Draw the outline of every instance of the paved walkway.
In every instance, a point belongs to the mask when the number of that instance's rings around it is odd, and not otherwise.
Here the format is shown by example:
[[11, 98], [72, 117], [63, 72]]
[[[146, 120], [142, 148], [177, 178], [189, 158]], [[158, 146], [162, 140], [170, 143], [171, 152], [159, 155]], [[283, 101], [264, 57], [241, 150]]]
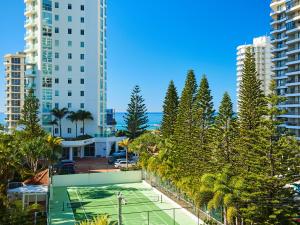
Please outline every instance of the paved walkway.
[[92, 158], [84, 158], [80, 159], [80, 158], [75, 159], [76, 163], [75, 164], [75, 172], [78, 173], [87, 173], [106, 172], [110, 172], [119, 171], [119, 169], [115, 169], [114, 166], [115, 165], [109, 165], [107, 159], [105, 158], [94, 158], [90, 157]]

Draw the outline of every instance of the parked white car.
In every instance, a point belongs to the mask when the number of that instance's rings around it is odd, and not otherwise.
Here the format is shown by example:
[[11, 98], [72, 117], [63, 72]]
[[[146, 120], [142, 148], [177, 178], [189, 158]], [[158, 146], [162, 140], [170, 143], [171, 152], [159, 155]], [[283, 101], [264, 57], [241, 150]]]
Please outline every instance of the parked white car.
[[[126, 160], [122, 160], [124, 161], [120, 161], [115, 163], [115, 168], [126, 168], [127, 166]], [[131, 167], [135, 164], [129, 161], [128, 162], [128, 167]]]

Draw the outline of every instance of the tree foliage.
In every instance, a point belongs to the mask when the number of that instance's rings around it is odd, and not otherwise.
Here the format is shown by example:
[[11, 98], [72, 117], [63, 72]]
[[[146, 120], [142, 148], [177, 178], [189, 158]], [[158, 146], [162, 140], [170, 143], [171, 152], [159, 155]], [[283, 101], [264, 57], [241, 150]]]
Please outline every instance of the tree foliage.
[[173, 81], [170, 81], [170, 82], [165, 98], [163, 106], [163, 117], [161, 127], [162, 135], [167, 138], [171, 137], [174, 133], [174, 129], [177, 115], [177, 110], [179, 102], [177, 91]]
[[131, 95], [130, 102], [128, 105], [127, 111], [124, 117], [126, 134], [130, 139], [134, 139], [143, 134], [148, 126], [147, 124], [148, 122], [147, 110], [146, 106], [144, 102], [144, 98], [142, 97], [140, 87], [136, 85], [133, 90]]

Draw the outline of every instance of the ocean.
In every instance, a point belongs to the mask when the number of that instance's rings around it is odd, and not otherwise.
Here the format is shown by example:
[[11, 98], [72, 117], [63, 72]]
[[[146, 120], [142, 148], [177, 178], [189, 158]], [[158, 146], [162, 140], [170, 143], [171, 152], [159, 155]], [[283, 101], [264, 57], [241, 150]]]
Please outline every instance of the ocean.
[[[160, 126], [162, 118], [162, 113], [158, 112], [150, 112], [152, 113], [148, 113], [148, 120], [149, 118], [148, 127], [149, 130], [158, 129]], [[119, 131], [120, 130], [124, 129], [125, 123], [123, 118], [125, 114], [124, 112], [116, 112], [115, 114], [115, 118], [117, 123], [116, 127]], [[0, 122], [1, 124], [5, 124], [5, 115], [4, 113], [0, 113]]]
[[[160, 112], [149, 112], [151, 113], [147, 113], [149, 121], [148, 124], [148, 130], [152, 130], [157, 129], [160, 127], [162, 119], [163, 114]], [[124, 129], [125, 123], [123, 118], [125, 114], [124, 112], [116, 112], [115, 114], [115, 118], [117, 123], [116, 127], [119, 131], [120, 130]]]

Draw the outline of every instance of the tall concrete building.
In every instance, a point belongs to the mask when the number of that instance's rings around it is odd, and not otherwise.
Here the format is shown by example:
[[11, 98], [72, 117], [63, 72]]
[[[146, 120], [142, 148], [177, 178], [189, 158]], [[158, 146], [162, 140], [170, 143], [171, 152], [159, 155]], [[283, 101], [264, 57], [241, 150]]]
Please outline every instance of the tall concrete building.
[[[85, 120], [84, 134], [82, 122], [78, 121], [78, 135], [83, 135], [87, 134], [93, 137], [89, 142], [82, 143], [69, 141], [64, 141], [64, 146], [67, 148], [66, 153], [71, 159], [73, 156], [94, 156], [107, 154], [111, 144], [108, 139], [109, 133], [106, 124], [106, 105], [107, 97], [106, 93], [107, 87], [106, 82], [107, 78], [106, 65], [106, 0], [25, 0], [26, 8], [24, 13], [26, 18], [25, 27], [26, 31], [25, 38], [26, 45], [25, 49], [26, 57], [26, 89], [33, 89], [35, 94], [40, 101], [41, 125], [49, 132], [53, 132], [51, 122], [54, 118], [50, 111], [54, 108], [68, 108], [69, 111], [83, 110], [91, 112], [93, 120]], [[59, 129], [54, 127], [54, 134], [62, 136], [67, 140], [75, 137], [76, 132], [74, 123], [64, 118], [62, 122], [62, 134], [59, 133]], [[81, 148], [88, 143], [89, 147]]]
[[16, 54], [8, 54], [4, 56], [4, 61], [6, 80], [6, 105], [5, 103], [6, 124], [9, 130], [11, 130], [17, 127], [18, 120], [20, 119], [21, 113], [22, 108], [24, 103], [25, 90], [25, 81], [24, 77], [25, 73], [25, 53], [21, 52], [17, 52]]
[[271, 81], [273, 76], [272, 67], [272, 58], [271, 49], [272, 47], [270, 37], [266, 36], [262, 36], [253, 39], [253, 43], [248, 45], [241, 45], [237, 47], [237, 98], [239, 101], [239, 97], [240, 83], [242, 78], [243, 64], [244, 62], [246, 49], [250, 47], [254, 54], [256, 65], [256, 69], [258, 73], [259, 78], [262, 82], [262, 86], [261, 87], [265, 95], [269, 95], [269, 89]]
[[271, 30], [273, 50], [272, 52], [274, 57], [273, 60], [275, 77], [277, 84], [278, 95], [279, 94], [286, 97], [288, 100], [279, 106], [287, 110], [286, 114], [282, 116], [285, 122], [282, 126], [288, 129], [290, 133], [295, 134], [300, 141], [300, 15], [300, 0], [273, 0], [270, 5], [271, 9]]

